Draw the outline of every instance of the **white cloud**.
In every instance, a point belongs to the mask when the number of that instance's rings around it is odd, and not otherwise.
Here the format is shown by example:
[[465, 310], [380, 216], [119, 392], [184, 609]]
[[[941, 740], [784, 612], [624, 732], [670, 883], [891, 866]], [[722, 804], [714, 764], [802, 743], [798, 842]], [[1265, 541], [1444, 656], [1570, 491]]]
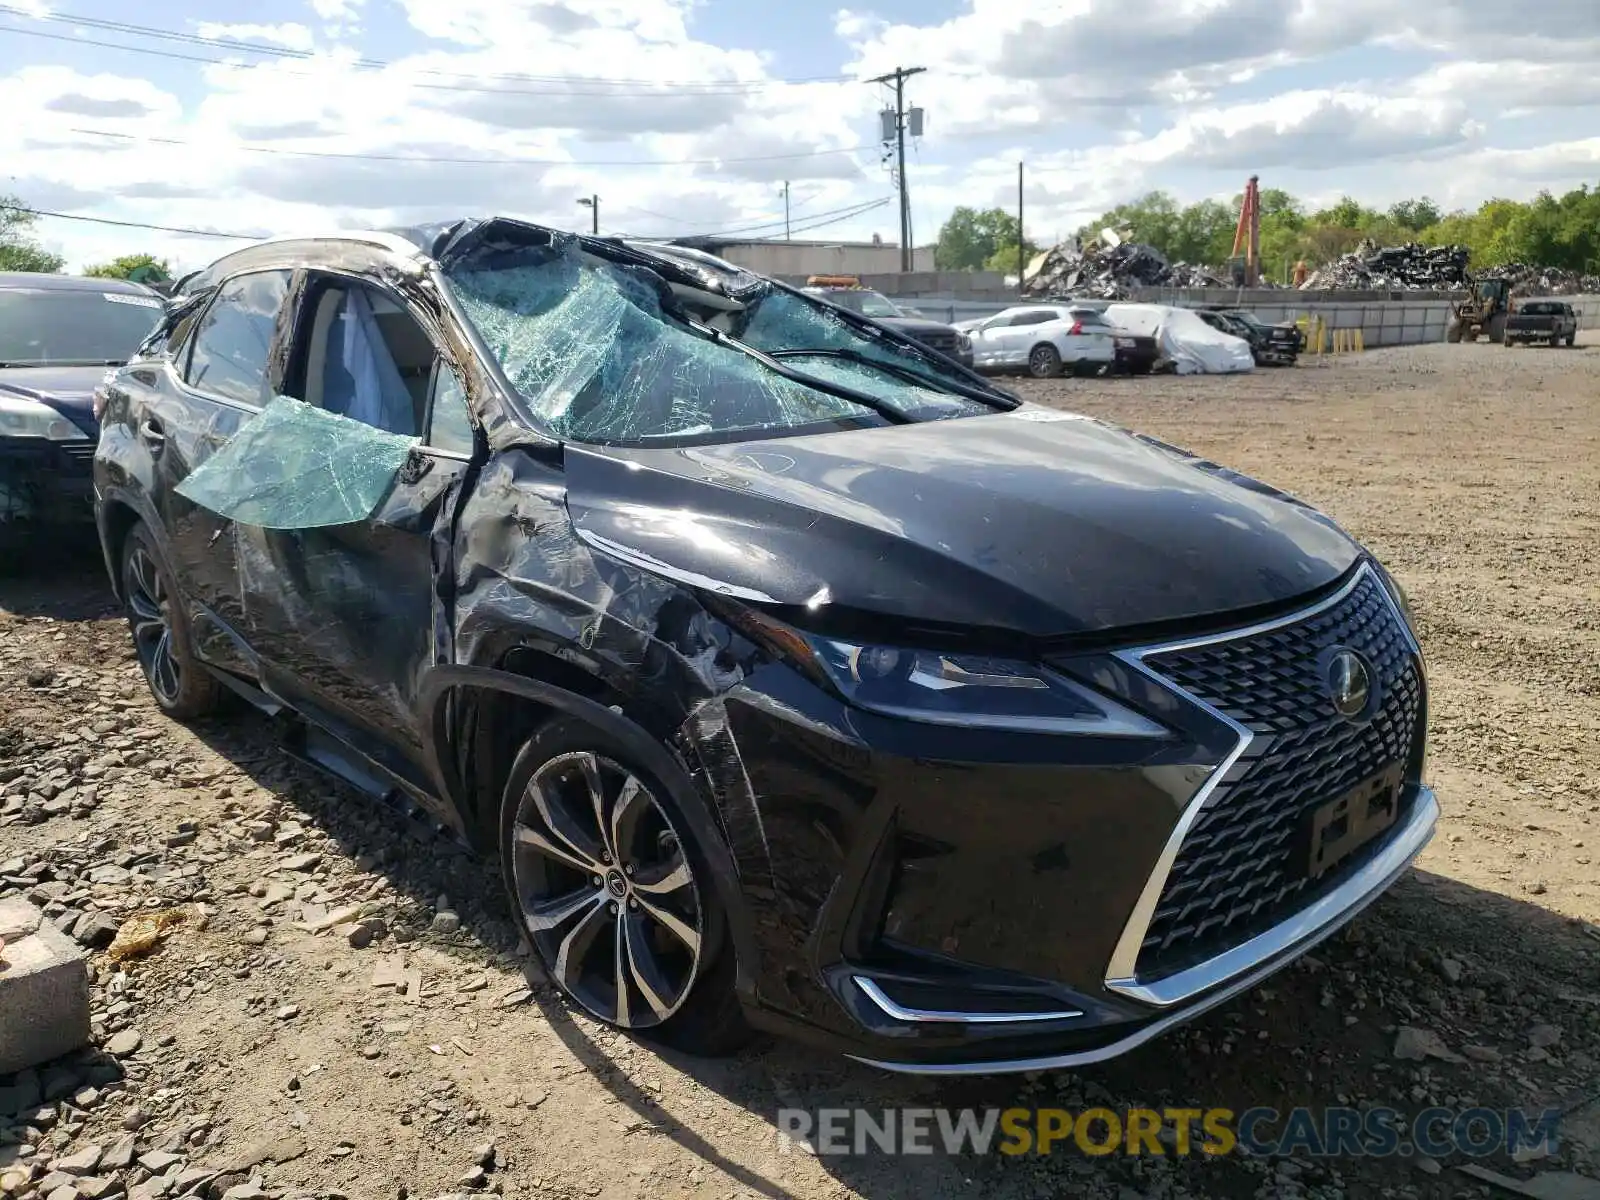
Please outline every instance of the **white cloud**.
[[1309, 90], [1286, 93], [1257, 103], [1198, 110], [1131, 151], [1136, 158], [1153, 163], [1180, 161], [1189, 165], [1246, 170], [1279, 167], [1341, 169], [1353, 162], [1375, 162], [1463, 147], [1485, 132], [1467, 103], [1453, 99], [1389, 98], [1356, 91]]
[[[604, 229], [642, 233], [699, 232], [756, 225], [780, 232], [783, 180], [798, 199], [793, 222], [890, 194], [876, 144], [880, 90], [857, 84], [786, 84], [773, 78], [777, 50], [717, 45], [700, 35], [700, 7], [735, 0], [398, 0], [385, 8], [385, 68], [364, 68], [357, 22], [377, 11], [358, 0], [307, 0], [303, 22], [195, 24], [201, 34], [274, 44], [309, 55], [193, 66], [126, 57], [115, 74], [33, 65], [0, 76], [0, 155], [14, 177], [4, 185], [40, 207], [153, 223], [246, 232], [386, 224], [500, 209], [573, 229], [588, 221], [575, 198], [599, 193]], [[836, 57], [804, 71], [862, 78], [903, 64], [924, 66], [907, 95], [927, 109], [928, 135], [912, 154], [912, 207], [923, 242], [956, 204], [1013, 206], [1017, 161], [1027, 161], [1029, 230], [1065, 233], [1106, 208], [1156, 186], [1189, 198], [1232, 194], [1251, 171], [1312, 197], [1348, 192], [1379, 205], [1423, 191], [1452, 206], [1594, 179], [1600, 151], [1585, 135], [1600, 114], [1600, 3], [1558, 0], [1517, 8], [1498, 0], [1441, 0], [1409, 8], [1375, 0], [1148, 0], [1136, 11], [1100, 0], [1062, 0], [1050, 7], [1007, 0], [964, 0], [958, 14], [915, 24], [852, 8], [835, 14]], [[201, 238], [62, 224], [47, 227], [76, 262], [132, 246], [202, 260], [222, 247]], [[808, 236], [895, 238], [893, 206]]]
[[310, 5], [317, 16], [326, 21], [350, 21], [355, 19], [361, 8], [361, 0], [310, 0]]

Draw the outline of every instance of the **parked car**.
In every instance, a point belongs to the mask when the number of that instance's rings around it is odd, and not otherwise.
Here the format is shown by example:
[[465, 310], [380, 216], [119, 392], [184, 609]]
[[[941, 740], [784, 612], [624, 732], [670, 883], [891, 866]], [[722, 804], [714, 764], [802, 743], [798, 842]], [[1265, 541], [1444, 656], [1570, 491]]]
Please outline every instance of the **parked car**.
[[804, 291], [891, 327], [950, 357], [966, 367], [974, 366], [971, 340], [951, 325], [923, 317], [919, 312], [896, 303], [876, 291], [863, 287], [851, 277], [813, 277]]
[[236, 251], [185, 282], [159, 331], [110, 382], [95, 476], [103, 551], [155, 703], [179, 720], [212, 712], [225, 688], [278, 712], [296, 751], [364, 789], [408, 798], [498, 864], [511, 908], [556, 987], [599, 1021], [702, 1051], [726, 1049], [752, 1024], [897, 1071], [1036, 1071], [1098, 1061], [1137, 1046], [1250, 987], [1328, 936], [1391, 884], [1431, 836], [1439, 809], [1422, 779], [1427, 694], [1405, 596], [1381, 566], [1334, 523], [1286, 494], [1150, 438], [1017, 399], [891, 330], [704, 254], [561, 234], [512, 219], [264, 244]]
[[978, 322], [967, 330], [973, 344], [974, 364], [978, 369], [998, 371], [1024, 369], [1035, 378], [1053, 378], [1065, 370], [1101, 372], [1111, 369], [1117, 360], [1116, 332], [1096, 309], [1078, 306], [1027, 305], [1010, 308]]
[[1293, 322], [1268, 324], [1247, 309], [1231, 308], [1198, 309], [1198, 315], [1215, 328], [1242, 338], [1249, 344], [1253, 358], [1258, 365], [1294, 366], [1305, 344], [1305, 335]]
[[109, 366], [124, 363], [157, 323], [163, 301], [147, 287], [117, 280], [32, 273], [0, 273], [0, 547], [72, 530], [92, 531], [91, 465], [98, 428], [92, 410], [92, 391]]
[[1556, 300], [1527, 300], [1515, 305], [1505, 322], [1504, 345], [1526, 344], [1541, 340], [1552, 346], [1563, 344], [1574, 346], [1578, 329], [1578, 316], [1570, 303]]

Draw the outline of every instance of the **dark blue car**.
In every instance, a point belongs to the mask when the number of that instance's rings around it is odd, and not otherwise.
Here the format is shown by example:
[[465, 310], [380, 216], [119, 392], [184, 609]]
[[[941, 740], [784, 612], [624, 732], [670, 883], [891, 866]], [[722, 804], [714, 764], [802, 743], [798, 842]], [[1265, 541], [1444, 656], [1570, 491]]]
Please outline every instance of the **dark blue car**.
[[92, 461], [99, 433], [92, 394], [107, 368], [124, 364], [154, 327], [162, 313], [163, 299], [146, 286], [119, 280], [26, 273], [0, 273], [0, 546], [30, 534], [75, 527], [92, 530]]

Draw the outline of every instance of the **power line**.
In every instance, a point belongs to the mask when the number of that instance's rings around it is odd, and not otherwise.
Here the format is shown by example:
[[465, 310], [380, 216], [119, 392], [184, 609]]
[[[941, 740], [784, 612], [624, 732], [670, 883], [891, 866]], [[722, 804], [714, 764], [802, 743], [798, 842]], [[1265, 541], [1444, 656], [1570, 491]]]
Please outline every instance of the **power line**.
[[[453, 80], [471, 79], [578, 86], [583, 90], [517, 89], [476, 86], [467, 83], [431, 84], [411, 81], [413, 86], [430, 89], [548, 96], [657, 97], [668, 91], [707, 96], [750, 94], [776, 86], [851, 81], [850, 77], [841, 75], [775, 79], [667, 80], [516, 73], [467, 73], [400, 64], [390, 60], [363, 57], [338, 63], [351, 69], [380, 70], [395, 67], [418, 74]], [[314, 61], [323, 56], [314, 51], [197, 34], [57, 12], [38, 14], [0, 3], [0, 14], [21, 18], [64, 22], [101, 31], [220, 50], [252, 53], [278, 59]], [[5, 25], [0, 31], [202, 63], [249, 68], [259, 64], [232, 63], [225, 59], [116, 43]], [[647, 89], [631, 93], [612, 89], [629, 86]]]
[[214, 237], [235, 240], [262, 241], [262, 235], [229, 233], [215, 230], [207, 230], [119, 220], [35, 209], [21, 206], [0, 205], [0, 209], [33, 216], [92, 223], [128, 228], [142, 229], [198, 236]]
[[806, 232], [832, 225], [837, 224], [876, 209], [884, 207], [891, 203], [891, 198], [883, 198], [862, 206], [859, 210], [843, 215], [822, 220], [813, 220], [809, 223], [798, 224], [793, 227], [792, 232]]
[[[253, 145], [246, 143], [229, 143], [226, 148], [252, 153], [305, 158], [455, 165], [623, 167], [680, 166], [713, 166], [729, 164], [780, 161], [856, 153], [872, 146], [860, 146], [769, 155], [692, 159], [624, 160], [595, 160], [409, 155], [308, 150]], [[72, 127], [69, 132], [124, 141], [213, 149], [214, 145], [176, 138], [141, 135], [77, 127]]]
[[[886, 197], [855, 204], [838, 209], [812, 214], [805, 220], [812, 223], [798, 225], [793, 228], [802, 231], [838, 223], [891, 203], [892, 198]], [[722, 229], [717, 231], [689, 234], [659, 235], [676, 240], [699, 238], [715, 238], [770, 230], [775, 231], [770, 236], [776, 239], [776, 231], [782, 229], [785, 223], [781, 220], [777, 220]]]
[[[210, 237], [232, 240], [261, 241], [270, 236], [258, 233], [247, 234], [123, 220], [45, 210], [21, 206], [0, 204], [0, 209], [30, 216], [98, 224], [115, 227], [165, 232], [183, 235]], [[837, 211], [838, 215], [814, 214], [812, 223], [797, 226], [797, 231], [805, 231], [839, 223], [890, 203], [890, 198], [882, 198]], [[692, 237], [716, 237], [748, 232], [768, 227], [758, 225], [693, 235], [673, 235], [673, 239]]]

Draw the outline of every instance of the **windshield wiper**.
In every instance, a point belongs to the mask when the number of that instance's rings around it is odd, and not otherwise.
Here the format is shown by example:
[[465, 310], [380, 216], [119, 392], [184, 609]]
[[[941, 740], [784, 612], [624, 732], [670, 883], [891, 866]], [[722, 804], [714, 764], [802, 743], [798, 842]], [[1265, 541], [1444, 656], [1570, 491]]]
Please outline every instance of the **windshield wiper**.
[[51, 359], [49, 360], [0, 360], [0, 368], [61, 367], [106, 366], [104, 367], [122, 366], [125, 360], [87, 359]]
[[838, 358], [895, 376], [915, 385], [933, 391], [948, 392], [1006, 411], [1014, 409], [1018, 403], [990, 392], [953, 381], [924, 374], [909, 366], [887, 362], [848, 348], [821, 347], [815, 348], [786, 349], [766, 352], [774, 359], [805, 357], [823, 357]]

